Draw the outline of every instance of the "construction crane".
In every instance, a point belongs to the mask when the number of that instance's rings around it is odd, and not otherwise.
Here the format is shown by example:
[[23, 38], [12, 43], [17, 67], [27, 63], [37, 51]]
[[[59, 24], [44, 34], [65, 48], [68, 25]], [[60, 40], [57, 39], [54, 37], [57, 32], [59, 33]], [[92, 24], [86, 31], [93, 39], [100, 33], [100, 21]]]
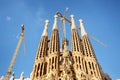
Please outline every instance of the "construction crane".
[[[66, 13], [64, 17], [60, 12], [56, 12], [56, 16], [57, 15], [71, 24], [71, 21], [65, 17], [66, 15]], [[66, 12], [67, 14], [67, 9]]]
[[19, 41], [17, 45], [12, 59], [8, 69], [6, 73], [6, 80], [8, 80], [9, 76], [11, 75], [13, 66], [17, 56], [20, 46], [24, 38], [24, 25], [22, 23], [22, 32], [21, 32]]
[[[61, 16], [63, 28], [64, 37], [66, 38], [66, 34], [65, 25], [65, 21], [67, 21], [71, 26], [71, 21], [70, 20], [66, 18], [66, 13], [68, 12], [68, 8], [67, 7], [64, 15], [64, 16], [59, 12], [56, 13], [56, 16], [57, 14], [60, 18]], [[108, 46], [101, 41], [96, 38], [92, 35], [87, 33], [88, 35], [89, 36], [98, 43], [105, 47], [106, 47]], [[77, 25], [75, 26], [80, 29]]]
[[98, 43], [105, 47], [106, 47], [108, 46], [101, 41], [92, 35], [90, 34], [87, 35], [89, 36]]
[[[61, 17], [61, 27], [63, 30], [63, 34], [65, 39], [66, 37], [66, 32], [65, 23], [65, 19], [63, 18], [65, 18], [67, 13], [69, 9], [70, 8], [66, 8], [65, 12], [63, 17]], [[61, 13], [60, 15], [62, 16]]]

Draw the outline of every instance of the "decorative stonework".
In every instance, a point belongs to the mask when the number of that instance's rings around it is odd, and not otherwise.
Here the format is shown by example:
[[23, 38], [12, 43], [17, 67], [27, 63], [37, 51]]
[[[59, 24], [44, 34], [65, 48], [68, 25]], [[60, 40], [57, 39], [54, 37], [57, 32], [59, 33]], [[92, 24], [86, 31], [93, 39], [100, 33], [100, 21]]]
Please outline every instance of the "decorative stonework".
[[[82, 37], [80, 37], [77, 31], [77, 28], [75, 24], [74, 17], [75, 16], [71, 15], [71, 44], [72, 50], [68, 50], [68, 40], [65, 38], [63, 38], [62, 45], [62, 49], [60, 50], [59, 32], [57, 24], [57, 15], [55, 15], [54, 18], [54, 22], [51, 36], [49, 41], [47, 34], [45, 35], [47, 32], [47, 28], [45, 28], [43, 32], [43, 34], [40, 41], [36, 55], [36, 56], [32, 72], [31, 79], [32, 80], [112, 80], [109, 78], [106, 79], [104, 75], [100, 66], [98, 63], [98, 62], [93, 49], [90, 41], [87, 35], [87, 33], [83, 25], [83, 24], [82, 20], [78, 20], [80, 21], [80, 25]], [[48, 27], [48, 21], [47, 23], [47, 27]], [[43, 36], [44, 34], [45, 36]]]

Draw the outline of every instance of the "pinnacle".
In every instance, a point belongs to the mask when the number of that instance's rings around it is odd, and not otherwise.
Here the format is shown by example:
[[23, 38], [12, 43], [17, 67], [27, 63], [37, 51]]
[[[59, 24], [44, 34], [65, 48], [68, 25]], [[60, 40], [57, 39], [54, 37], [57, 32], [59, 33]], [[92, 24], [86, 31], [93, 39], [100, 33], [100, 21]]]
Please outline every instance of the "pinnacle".
[[45, 20], [45, 28], [49, 28], [48, 27], [49, 20]]
[[49, 20], [45, 20], [45, 23], [49, 23]]
[[42, 36], [47, 36], [48, 34], [48, 26], [49, 20], [46, 20], [45, 22], [45, 26]]
[[71, 29], [76, 29], [76, 27], [74, 19], [74, 15], [69, 16], [71, 17]]
[[87, 35], [87, 33], [85, 29], [83, 24], [83, 20], [81, 19], [79, 19], [80, 24], [81, 34], [82, 36]]
[[72, 15], [70, 15], [71, 18], [75, 18], [74, 17], [73, 13]]
[[78, 20], [80, 21], [78, 22], [83, 23], [83, 20], [81, 19]]
[[56, 15], [55, 14], [54, 19], [53, 30], [56, 29], [58, 29], [57, 24], [57, 20], [58, 16]]

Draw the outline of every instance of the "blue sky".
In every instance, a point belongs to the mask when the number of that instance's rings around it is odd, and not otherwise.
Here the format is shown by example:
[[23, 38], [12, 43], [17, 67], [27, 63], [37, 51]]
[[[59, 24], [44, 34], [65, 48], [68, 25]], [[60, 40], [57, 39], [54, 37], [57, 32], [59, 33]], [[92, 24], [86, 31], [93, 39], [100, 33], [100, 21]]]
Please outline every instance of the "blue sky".
[[[0, 56], [0, 76], [4, 75], [4, 77], [7, 70], [19, 39], [19, 36], [21, 32], [21, 24], [25, 24], [25, 31], [26, 51], [26, 56], [24, 56], [24, 44], [21, 45], [18, 55], [13, 68], [13, 72], [15, 72], [15, 77], [19, 77], [21, 72], [24, 71], [25, 75], [25, 77], [28, 77], [32, 70], [35, 57], [38, 45], [42, 32], [44, 28], [44, 23], [46, 19], [50, 19], [49, 29], [48, 34], [49, 32], [49, 38], [50, 36], [53, 24], [53, 16], [55, 15], [56, 11], [60, 11], [63, 15], [64, 14], [65, 8], [69, 6], [69, 12], [68, 12], [66, 17], [70, 20], [70, 15], [73, 14], [75, 15], [75, 21], [78, 26], [79, 26], [79, 22], [77, 21], [81, 18], [83, 19], [85, 28], [87, 32], [93, 35], [100, 40], [107, 44], [107, 48], [104, 47], [95, 41], [90, 37], [93, 47], [99, 63], [104, 71], [109, 74], [112, 79], [115, 80], [120, 77], [120, 64], [119, 59], [120, 53], [120, 36], [119, 38], [120, 30], [120, 0], [69, 0], [21, 0], [0, 0]], [[70, 26], [67, 22], [66, 24], [67, 32], [67, 38], [70, 39], [71, 30]], [[59, 40], [62, 40], [62, 30], [60, 29], [60, 34], [61, 39]], [[58, 23], [59, 27], [60, 28], [60, 19], [58, 19]]]

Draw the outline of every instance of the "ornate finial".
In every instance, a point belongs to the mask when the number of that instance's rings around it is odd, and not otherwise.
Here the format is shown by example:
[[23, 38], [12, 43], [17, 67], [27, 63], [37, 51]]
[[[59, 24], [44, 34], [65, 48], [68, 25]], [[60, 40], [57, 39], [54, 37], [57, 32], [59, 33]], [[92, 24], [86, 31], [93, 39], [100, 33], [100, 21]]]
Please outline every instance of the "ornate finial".
[[74, 15], [69, 16], [71, 17], [71, 29], [76, 29], [76, 26], [74, 20]]
[[22, 72], [20, 78], [20, 80], [23, 80], [24, 78], [24, 72]]
[[49, 20], [45, 20], [45, 28], [49, 28], [48, 27]]
[[81, 34], [82, 36], [87, 35], [87, 33], [85, 29], [83, 24], [83, 20], [81, 19], [79, 19], [80, 24]]
[[55, 15], [54, 17], [54, 21], [53, 30], [56, 29], [58, 29], [57, 24], [57, 19], [58, 15]]
[[46, 23], [49, 23], [49, 20], [45, 20]]
[[46, 20], [45, 22], [45, 26], [42, 36], [47, 36], [48, 34], [48, 26], [49, 20]]
[[72, 15], [70, 15], [71, 18], [75, 18], [74, 17], [73, 13]]
[[21, 76], [24, 76], [24, 72], [23, 73], [22, 71]]
[[80, 24], [83, 23], [83, 20], [81, 19], [79, 19]]

